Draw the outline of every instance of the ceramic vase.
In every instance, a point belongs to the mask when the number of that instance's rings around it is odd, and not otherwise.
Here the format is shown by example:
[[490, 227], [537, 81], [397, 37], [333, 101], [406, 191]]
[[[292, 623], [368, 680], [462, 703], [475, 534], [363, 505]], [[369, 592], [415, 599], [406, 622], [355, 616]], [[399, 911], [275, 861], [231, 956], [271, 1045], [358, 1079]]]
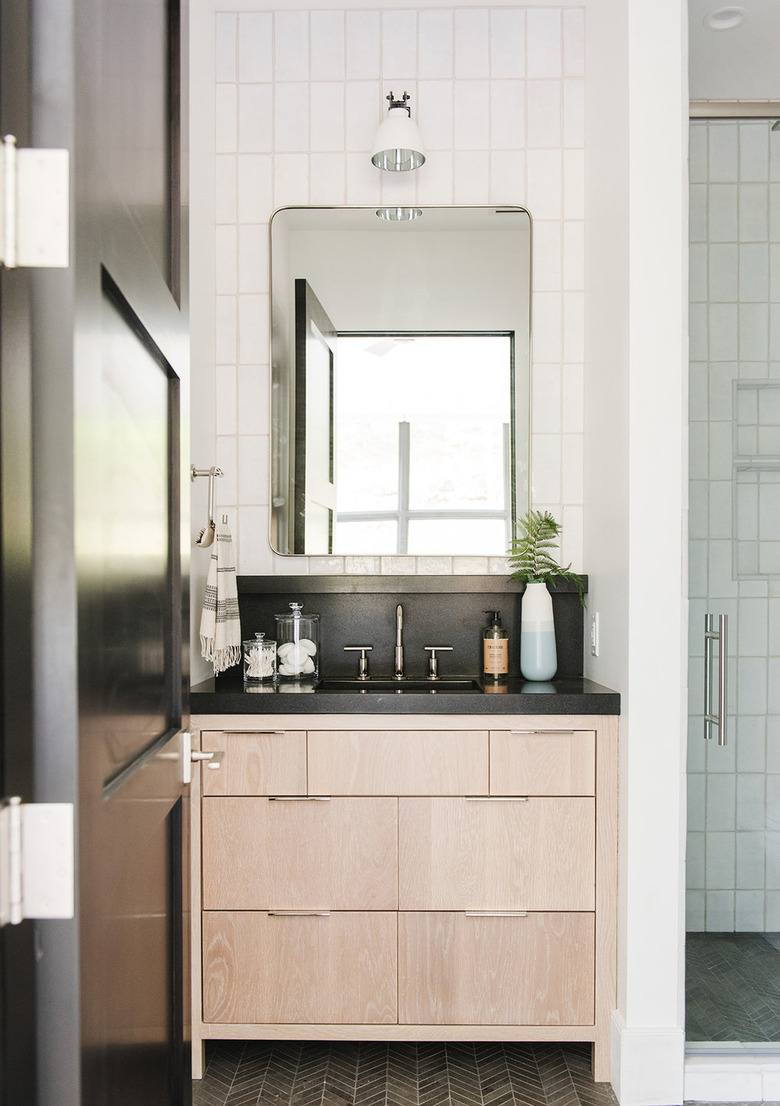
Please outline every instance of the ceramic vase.
[[557, 657], [553, 616], [552, 599], [545, 582], [528, 582], [522, 598], [521, 610], [520, 661], [521, 673], [526, 680], [535, 681], [547, 681], [553, 678], [557, 669]]

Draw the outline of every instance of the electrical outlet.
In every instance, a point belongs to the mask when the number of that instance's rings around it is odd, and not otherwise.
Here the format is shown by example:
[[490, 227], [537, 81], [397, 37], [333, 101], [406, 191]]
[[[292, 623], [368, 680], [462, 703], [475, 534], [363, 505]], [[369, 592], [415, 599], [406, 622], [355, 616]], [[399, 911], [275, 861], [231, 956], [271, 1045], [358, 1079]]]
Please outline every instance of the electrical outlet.
[[599, 657], [599, 614], [595, 612], [591, 614], [590, 629], [590, 647], [591, 655], [595, 657]]

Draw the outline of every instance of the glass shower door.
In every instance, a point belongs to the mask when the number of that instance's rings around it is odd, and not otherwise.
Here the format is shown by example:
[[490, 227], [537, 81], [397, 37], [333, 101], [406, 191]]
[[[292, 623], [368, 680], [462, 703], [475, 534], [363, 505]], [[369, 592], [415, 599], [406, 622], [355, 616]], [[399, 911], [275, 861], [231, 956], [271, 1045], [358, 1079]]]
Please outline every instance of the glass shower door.
[[[691, 643], [689, 681], [686, 1037], [689, 1042], [756, 1044], [763, 1049], [780, 1040], [780, 379], [780, 136], [766, 119], [694, 121], [691, 126], [691, 315], [689, 581]], [[725, 650], [715, 635], [728, 624]]]

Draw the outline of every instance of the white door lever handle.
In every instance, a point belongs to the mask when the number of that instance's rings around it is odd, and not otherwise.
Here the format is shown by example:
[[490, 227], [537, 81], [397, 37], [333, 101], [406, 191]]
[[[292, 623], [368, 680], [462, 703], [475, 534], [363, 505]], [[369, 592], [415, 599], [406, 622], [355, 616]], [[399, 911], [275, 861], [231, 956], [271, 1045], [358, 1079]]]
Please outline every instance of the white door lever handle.
[[224, 751], [213, 752], [209, 751], [196, 751], [192, 749], [192, 734], [188, 731], [182, 731], [180, 748], [182, 783], [186, 786], [190, 784], [192, 779], [192, 763], [201, 762], [206, 762], [206, 767], [215, 770], [221, 768], [224, 755]]
[[221, 768], [224, 756], [224, 751], [191, 751], [191, 762], [198, 762], [200, 761], [205, 762], [208, 769], [216, 770]]

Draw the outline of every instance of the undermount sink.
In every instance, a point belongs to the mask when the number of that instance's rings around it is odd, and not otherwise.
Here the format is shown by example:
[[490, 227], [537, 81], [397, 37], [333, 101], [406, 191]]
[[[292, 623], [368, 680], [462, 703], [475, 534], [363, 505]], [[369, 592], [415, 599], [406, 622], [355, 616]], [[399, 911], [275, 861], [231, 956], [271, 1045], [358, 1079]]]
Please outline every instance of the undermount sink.
[[432, 680], [424, 678], [405, 678], [399, 679], [370, 677], [364, 680], [356, 678], [339, 678], [321, 679], [314, 689], [319, 692], [347, 692], [391, 694], [410, 693], [442, 693], [481, 692], [481, 684], [475, 679], [465, 677], [443, 678]]

